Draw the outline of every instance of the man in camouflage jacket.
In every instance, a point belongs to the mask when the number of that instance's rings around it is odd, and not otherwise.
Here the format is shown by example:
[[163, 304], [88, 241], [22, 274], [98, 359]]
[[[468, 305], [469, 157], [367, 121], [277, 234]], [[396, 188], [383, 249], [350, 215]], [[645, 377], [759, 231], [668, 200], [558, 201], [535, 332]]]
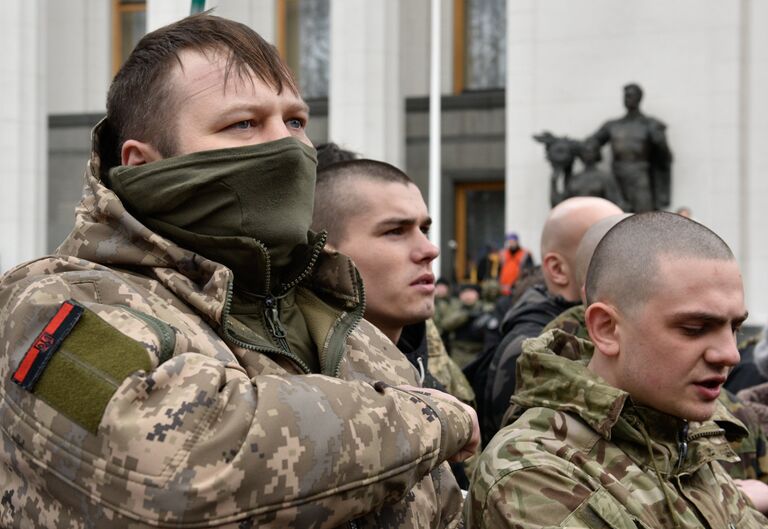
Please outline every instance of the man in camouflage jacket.
[[728, 443], [728, 436], [747, 434], [740, 422], [731, 420], [717, 399], [728, 369], [739, 360], [734, 331], [746, 317], [741, 279], [732, 253], [721, 239], [703, 226], [673, 214], [656, 212], [629, 217], [612, 228], [599, 244], [588, 270], [586, 322], [594, 345], [570, 335], [556, 329], [526, 342], [519, 363], [513, 423], [501, 430], [478, 459], [466, 511], [470, 528], [533, 528], [548, 527], [633, 529], [641, 528], [758, 528], [768, 523], [743, 494], [718, 462], [738, 459]]
[[[719, 397], [720, 402], [729, 413], [742, 422], [749, 434], [745, 436], [733, 436], [733, 440], [729, 441], [735, 453], [739, 456], [739, 460], [734, 462], [722, 461], [721, 464], [732, 478], [741, 480], [748, 479], [756, 479], [768, 484], [768, 443], [758, 418], [750, 407], [724, 388]], [[584, 317], [585, 306], [580, 304], [565, 311], [547, 325], [542, 332], [543, 334], [554, 329], [558, 329], [586, 341], [590, 340]], [[590, 360], [593, 349], [588, 347], [582, 347], [579, 351], [585, 355], [579, 359], [586, 363]], [[722, 421], [721, 426], [726, 430], [735, 422], [730, 419]], [[713, 419], [720, 424], [717, 418]]]
[[[85, 189], [72, 232], [55, 254], [11, 269], [0, 282], [0, 425], [2, 429], [0, 526], [10, 528], [283, 527], [460, 527], [461, 494], [445, 461], [468, 445], [474, 422], [466, 406], [446, 395], [409, 387], [417, 384], [416, 373], [391, 342], [361, 318], [364, 304], [361, 280], [349, 258], [322, 250], [324, 236], [306, 235], [303, 244], [280, 232], [284, 245], [228, 235], [222, 251], [219, 234], [197, 235], [154, 220], [139, 200], [130, 204], [163, 230], [205, 247], [232, 264], [228, 267], [147, 228], [106, 183], [125, 184], [120, 175], [141, 175], [138, 185], [149, 203], [159, 208], [172, 207], [177, 194], [182, 208], [198, 195], [209, 205], [217, 194], [186, 194], [184, 184], [215, 176], [208, 163], [223, 172], [245, 160], [264, 170], [247, 174], [259, 192], [251, 194], [247, 179], [234, 196], [257, 200], [271, 189], [260, 177], [275, 176], [274, 187], [313, 184], [313, 178], [296, 182], [315, 161], [299, 120], [283, 118], [284, 105], [301, 108], [294, 89], [246, 68], [226, 77], [225, 59], [255, 43], [280, 68], [276, 52], [247, 27], [203, 13], [149, 34], [137, 47], [138, 51], [187, 39], [198, 43], [161, 66], [173, 72], [167, 83], [177, 90], [206, 86], [174, 106], [180, 121], [192, 110], [201, 119], [221, 119], [215, 102], [244, 94], [261, 95], [261, 125], [255, 135], [252, 119], [234, 114], [235, 126], [220, 127], [198, 141], [246, 142], [249, 146], [198, 152], [193, 150], [115, 168], [111, 115], [94, 132], [94, 152], [85, 175]], [[123, 143], [123, 164], [149, 152], [134, 140]], [[199, 45], [204, 35], [228, 35], [231, 48]], [[181, 168], [180, 186], [168, 194], [167, 181]], [[287, 156], [296, 172], [282, 170]], [[247, 247], [243, 260], [232, 256]], [[159, 91], [141, 86], [155, 98]], [[260, 162], [269, 158], [272, 172]]]

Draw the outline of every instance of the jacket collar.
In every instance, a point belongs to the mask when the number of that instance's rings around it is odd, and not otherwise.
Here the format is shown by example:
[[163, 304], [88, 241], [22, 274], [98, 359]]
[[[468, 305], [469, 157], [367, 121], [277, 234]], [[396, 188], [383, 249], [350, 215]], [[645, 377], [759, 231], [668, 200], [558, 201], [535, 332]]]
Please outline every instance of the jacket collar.
[[[747, 436], [747, 429], [718, 402], [715, 414], [711, 420], [700, 423], [690, 423], [655, 410], [634, 404], [628, 393], [612, 386], [588, 369], [587, 364], [593, 353], [593, 344], [556, 329], [524, 342], [523, 353], [518, 361], [516, 393], [512, 398], [516, 406], [514, 415], [519, 417], [526, 408], [543, 407], [576, 415], [604, 439], [622, 443], [622, 447], [635, 461], [648, 463], [651, 457], [661, 471], [668, 474], [674, 471], [690, 471], [713, 459], [735, 460], [736, 456], [727, 443], [726, 431], [730, 439]], [[681, 441], [685, 441], [688, 457], [683, 457], [684, 465], [678, 469]]]
[[[212, 322], [220, 325], [231, 296], [233, 274], [230, 269], [203, 256], [183, 248], [151, 231], [128, 212], [115, 194], [102, 183], [101, 174], [110, 167], [102, 167], [102, 155], [115, 164], [117, 147], [108, 122], [104, 118], [92, 131], [92, 151], [85, 175], [84, 193], [76, 211], [74, 228], [54, 253], [61, 255], [69, 255], [111, 267], [132, 269], [156, 279], [183, 301], [194, 308]], [[323, 235], [311, 234], [309, 245], [295, 249], [295, 256], [287, 270], [284, 291], [300, 283], [313, 289], [325, 300], [346, 310], [351, 310], [363, 304], [364, 297], [360, 278], [351, 260], [341, 254], [322, 250], [325, 240]]]

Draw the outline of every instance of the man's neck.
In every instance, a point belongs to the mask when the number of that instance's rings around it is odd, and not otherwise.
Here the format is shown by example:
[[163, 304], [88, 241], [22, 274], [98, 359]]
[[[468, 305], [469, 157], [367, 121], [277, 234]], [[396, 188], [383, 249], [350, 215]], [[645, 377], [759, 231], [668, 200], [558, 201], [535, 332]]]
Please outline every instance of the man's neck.
[[389, 326], [380, 324], [380, 323], [369, 320], [376, 327], [396, 345], [399, 340], [403, 330], [403, 326]]

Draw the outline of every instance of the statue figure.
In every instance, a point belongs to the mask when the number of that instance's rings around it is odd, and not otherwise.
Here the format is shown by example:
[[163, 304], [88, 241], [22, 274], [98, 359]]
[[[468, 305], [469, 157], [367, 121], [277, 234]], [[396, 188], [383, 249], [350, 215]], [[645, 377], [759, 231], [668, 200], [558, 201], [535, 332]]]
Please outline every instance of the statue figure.
[[665, 133], [666, 125], [659, 120], [640, 113], [640, 103], [644, 92], [639, 85], [633, 83], [624, 86], [624, 102], [627, 112], [625, 116], [605, 123], [591, 136], [601, 146], [610, 142], [612, 153], [612, 170], [627, 205], [628, 211], [639, 212], [666, 208], [670, 203], [671, 173], [672, 154], [667, 144]]
[[589, 138], [578, 144], [577, 155], [585, 167], [581, 171], [572, 175], [567, 186], [565, 195], [562, 199], [578, 196], [594, 196], [604, 198], [613, 202], [626, 211], [625, 201], [614, 177], [610, 174], [600, 169], [597, 165], [602, 159], [600, 146], [595, 139]]
[[567, 137], [568, 136], [559, 137], [555, 136], [548, 131], [543, 131], [541, 134], [533, 136], [534, 140], [545, 145], [547, 159], [550, 163], [553, 171], [550, 178], [550, 198], [551, 206], [553, 207], [566, 198], [565, 194], [572, 174], [573, 163], [576, 157], [578, 146], [578, 142]]

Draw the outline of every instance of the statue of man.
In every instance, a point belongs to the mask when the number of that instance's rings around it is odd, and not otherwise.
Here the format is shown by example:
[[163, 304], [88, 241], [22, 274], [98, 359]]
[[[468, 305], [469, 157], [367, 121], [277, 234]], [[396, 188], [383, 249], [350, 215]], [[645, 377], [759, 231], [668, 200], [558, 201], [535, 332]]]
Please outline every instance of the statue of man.
[[667, 144], [665, 133], [666, 125], [661, 121], [643, 114], [639, 108], [643, 93], [639, 85], [633, 83], [624, 86], [624, 102], [627, 112], [625, 116], [605, 122], [592, 136], [600, 146], [610, 142], [612, 153], [612, 169], [624, 197], [628, 211], [641, 212], [666, 208], [670, 202], [671, 172], [672, 154]]

